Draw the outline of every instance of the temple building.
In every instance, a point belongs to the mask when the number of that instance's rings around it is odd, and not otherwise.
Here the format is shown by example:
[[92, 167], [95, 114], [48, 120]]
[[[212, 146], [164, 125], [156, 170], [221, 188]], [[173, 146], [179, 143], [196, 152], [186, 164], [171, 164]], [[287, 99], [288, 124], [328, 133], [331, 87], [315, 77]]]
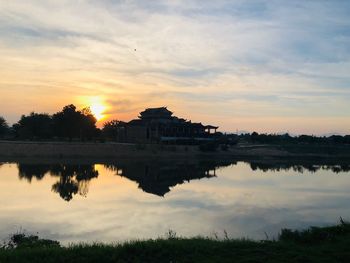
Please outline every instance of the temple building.
[[172, 112], [165, 107], [161, 107], [157, 108], [148, 108], [140, 113], [138, 119], [132, 120], [124, 125], [122, 133], [119, 133], [121, 141], [130, 142], [153, 143], [158, 143], [163, 142], [170, 143], [195, 142], [207, 140], [213, 140], [215, 134], [218, 128], [217, 126], [208, 125], [204, 125], [201, 123], [193, 123], [190, 121], [174, 116]]

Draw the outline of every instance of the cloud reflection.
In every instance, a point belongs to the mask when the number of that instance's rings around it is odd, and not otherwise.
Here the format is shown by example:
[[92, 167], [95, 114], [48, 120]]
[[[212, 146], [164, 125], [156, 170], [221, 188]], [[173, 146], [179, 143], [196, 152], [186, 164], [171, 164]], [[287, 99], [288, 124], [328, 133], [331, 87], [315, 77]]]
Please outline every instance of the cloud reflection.
[[[154, 160], [149, 164], [151, 168], [146, 176], [150, 177], [152, 183], [163, 185], [168, 182], [171, 191], [163, 197], [141, 191], [143, 185], [142, 176], [145, 166], [139, 166], [137, 178], [133, 173], [117, 174], [115, 167], [128, 171], [128, 166], [144, 164], [148, 162], [122, 161], [117, 164], [105, 165], [46, 164], [41, 166], [38, 174], [30, 164], [4, 164], [0, 169], [1, 178], [0, 185], [0, 198], [3, 202], [0, 211], [0, 237], [4, 238], [21, 227], [33, 232], [38, 232], [44, 237], [57, 239], [66, 244], [73, 241], [113, 241], [144, 238], [154, 238], [164, 235], [169, 228], [184, 236], [221, 234], [225, 229], [231, 237], [241, 237], [245, 236], [258, 239], [265, 238], [265, 232], [272, 236], [283, 227], [307, 227], [311, 225], [323, 225], [336, 222], [341, 215], [344, 219], [350, 216], [348, 171], [338, 171], [326, 167], [336, 167], [336, 163], [329, 163], [315, 171], [306, 169], [302, 173], [285, 163], [276, 164], [276, 168], [266, 169], [266, 164], [260, 169], [251, 170], [252, 163], [239, 162], [229, 166], [225, 163], [215, 164], [217, 177], [200, 180], [182, 181], [193, 168], [193, 163], [184, 162], [179, 175], [180, 181], [166, 180], [166, 174], [172, 166], [166, 163], [155, 168]], [[59, 182], [65, 182], [69, 179], [77, 184], [81, 178], [89, 183], [90, 190], [86, 196], [74, 195], [70, 202], [64, 202], [60, 196], [51, 192], [51, 186]], [[252, 167], [260, 167], [258, 162]], [[23, 179], [18, 181], [18, 175]], [[298, 166], [308, 165], [299, 163]]]

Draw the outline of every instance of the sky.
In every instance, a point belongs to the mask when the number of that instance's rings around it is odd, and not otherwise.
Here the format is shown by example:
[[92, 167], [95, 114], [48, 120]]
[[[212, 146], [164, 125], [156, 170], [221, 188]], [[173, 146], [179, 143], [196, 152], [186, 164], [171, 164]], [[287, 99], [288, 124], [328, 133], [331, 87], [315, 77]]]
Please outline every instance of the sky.
[[226, 132], [244, 131], [268, 133], [314, 134], [318, 135], [331, 133], [350, 134], [350, 2], [346, 0], [318, 1], [306, 0], [287, 1], [273, 0], [216, 0], [155, 0], [151, 1], [115, 0], [48, 0], [44, 1], [34, 0], [0, 0], [0, 114], [11, 124], [18, 121], [21, 115], [36, 112], [54, 113], [73, 102], [79, 109], [89, 106], [103, 109], [103, 116], [98, 125], [109, 119], [130, 120], [137, 117], [144, 108], [166, 106], [177, 116], [206, 124], [218, 125], [220, 130]]

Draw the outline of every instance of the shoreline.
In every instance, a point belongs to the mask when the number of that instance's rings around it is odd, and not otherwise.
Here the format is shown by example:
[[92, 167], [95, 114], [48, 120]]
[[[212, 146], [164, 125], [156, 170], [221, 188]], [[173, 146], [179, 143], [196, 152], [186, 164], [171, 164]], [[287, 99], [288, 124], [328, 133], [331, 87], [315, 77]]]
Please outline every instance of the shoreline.
[[200, 151], [197, 145], [173, 145], [145, 144], [118, 143], [112, 142], [99, 143], [93, 142], [45, 142], [23, 141], [0, 141], [0, 159], [14, 159], [18, 158], [25, 159], [35, 158], [56, 159], [102, 159], [125, 158], [211, 158], [234, 159], [269, 159], [273, 158], [284, 159], [292, 159], [303, 158], [310, 159], [314, 158], [350, 160], [350, 145], [242, 145], [232, 146], [225, 150], [219, 149], [215, 151], [209, 152]]

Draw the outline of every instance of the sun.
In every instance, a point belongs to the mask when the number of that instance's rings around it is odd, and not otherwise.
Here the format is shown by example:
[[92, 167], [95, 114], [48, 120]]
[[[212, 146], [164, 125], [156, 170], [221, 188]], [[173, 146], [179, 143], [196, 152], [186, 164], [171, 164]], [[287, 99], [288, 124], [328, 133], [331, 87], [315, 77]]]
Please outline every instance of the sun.
[[95, 117], [98, 122], [106, 117], [105, 115], [107, 108], [106, 104], [103, 99], [104, 98], [98, 97], [89, 97], [84, 99], [85, 103], [85, 105], [87, 104], [90, 109], [91, 112]]
[[89, 108], [91, 113], [93, 114], [97, 121], [98, 122], [108, 117], [107, 110], [108, 112], [109, 107], [105, 100], [105, 98], [101, 96], [83, 96], [79, 98], [79, 99], [83, 108]]
[[103, 114], [106, 109], [106, 108], [102, 103], [94, 102], [96, 103], [92, 103], [90, 106], [91, 113], [94, 115], [97, 120], [98, 121], [104, 118], [104, 114]]

